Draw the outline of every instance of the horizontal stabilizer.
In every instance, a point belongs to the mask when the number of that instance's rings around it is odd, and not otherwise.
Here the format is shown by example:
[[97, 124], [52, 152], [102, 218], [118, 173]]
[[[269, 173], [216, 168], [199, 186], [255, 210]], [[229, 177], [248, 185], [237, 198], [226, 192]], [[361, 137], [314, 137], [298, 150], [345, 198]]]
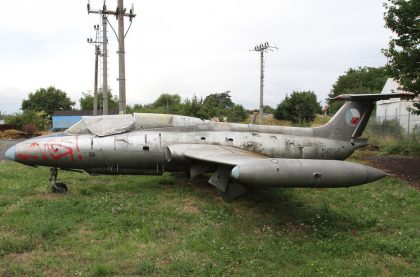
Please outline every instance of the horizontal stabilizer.
[[372, 102], [381, 100], [385, 100], [393, 98], [414, 98], [416, 94], [412, 93], [391, 93], [389, 94], [346, 94], [340, 95], [336, 97], [330, 98], [330, 100], [345, 101], [364, 101], [368, 102], [370, 101]]

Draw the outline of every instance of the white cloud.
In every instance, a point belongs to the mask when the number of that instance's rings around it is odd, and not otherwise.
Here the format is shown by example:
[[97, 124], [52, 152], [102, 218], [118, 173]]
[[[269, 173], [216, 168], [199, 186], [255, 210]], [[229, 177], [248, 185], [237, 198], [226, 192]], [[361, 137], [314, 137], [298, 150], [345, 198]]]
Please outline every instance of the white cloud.
[[[248, 108], [258, 107], [259, 77], [259, 54], [247, 51], [258, 43], [267, 41], [278, 46], [279, 50], [267, 55], [265, 96], [266, 104], [275, 105], [281, 101], [285, 94], [295, 90], [315, 90], [319, 100], [324, 99], [338, 76], [350, 67], [382, 65], [386, 62], [379, 49], [386, 47], [390, 32], [384, 28], [382, 0], [329, 1], [325, 0], [314, 1], [270, 0], [259, 1], [239, 0], [219, 0], [207, 1], [185, 0], [157, 0], [153, 1], [135, 1], [135, 9], [137, 14], [126, 40], [127, 101], [131, 104], [152, 102], [162, 92], [177, 93], [184, 97], [201, 96], [220, 91], [231, 90], [234, 101], [244, 104]], [[2, 7], [5, 11], [0, 19], [0, 110], [11, 112], [19, 107], [22, 99], [30, 92], [42, 87], [54, 85], [68, 93], [73, 100], [77, 100], [83, 91], [92, 90], [93, 84], [94, 48], [86, 43], [86, 38], [94, 34], [93, 25], [99, 23], [97, 15], [87, 15], [85, 1], [43, 0], [2, 0]], [[115, 37], [110, 29], [109, 38], [109, 84], [116, 94], [118, 89], [117, 48]], [[96, 9], [102, 5], [102, 0], [91, 0], [91, 6]], [[116, 1], [107, 0], [108, 8], [115, 9]], [[19, 92], [8, 95], [9, 87]], [[117, 21], [111, 16], [109, 21], [115, 26]], [[125, 1], [127, 8], [132, 4]]]
[[23, 99], [26, 97], [27, 93], [23, 90], [18, 89], [11, 87], [5, 87], [1, 88], [0, 86], [0, 94], [1, 98], [0, 111], [1, 114], [12, 114], [16, 112], [20, 109], [22, 103], [21, 101], [17, 101], [17, 99]]

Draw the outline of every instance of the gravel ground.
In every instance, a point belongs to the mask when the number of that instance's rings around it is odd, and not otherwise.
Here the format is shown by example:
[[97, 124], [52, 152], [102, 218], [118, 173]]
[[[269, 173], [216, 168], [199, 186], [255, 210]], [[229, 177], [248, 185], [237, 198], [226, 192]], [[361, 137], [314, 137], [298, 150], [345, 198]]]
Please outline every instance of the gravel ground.
[[0, 140], [0, 160], [6, 160], [5, 153], [11, 146], [17, 144], [19, 142], [23, 141], [23, 139], [18, 139], [14, 140]]

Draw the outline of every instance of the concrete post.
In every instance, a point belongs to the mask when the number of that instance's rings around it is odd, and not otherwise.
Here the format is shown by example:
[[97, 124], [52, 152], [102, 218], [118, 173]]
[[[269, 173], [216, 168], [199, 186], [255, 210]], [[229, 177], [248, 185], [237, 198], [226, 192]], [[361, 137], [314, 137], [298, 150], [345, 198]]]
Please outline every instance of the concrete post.
[[108, 95], [107, 70], [107, 45], [108, 41], [107, 36], [107, 21], [106, 14], [102, 14], [103, 35], [103, 54], [102, 52], [103, 58], [103, 86], [102, 90], [103, 96], [103, 115], [108, 115]]
[[99, 51], [99, 47], [97, 44], [95, 47], [95, 63], [94, 88], [94, 93], [93, 110], [93, 114], [95, 117], [98, 113], [98, 61]]
[[125, 36], [124, 29], [124, 13], [125, 15], [123, 0], [118, 0], [118, 36], [119, 48], [118, 52], [119, 58], [119, 79], [118, 77], [119, 85], [119, 113], [122, 114], [126, 113], [126, 97], [125, 84], [126, 86], [125, 79], [125, 53], [124, 34]]
[[263, 124], [263, 96], [264, 78], [264, 51], [260, 51], [260, 100], [259, 119], [259, 123], [260, 125]]

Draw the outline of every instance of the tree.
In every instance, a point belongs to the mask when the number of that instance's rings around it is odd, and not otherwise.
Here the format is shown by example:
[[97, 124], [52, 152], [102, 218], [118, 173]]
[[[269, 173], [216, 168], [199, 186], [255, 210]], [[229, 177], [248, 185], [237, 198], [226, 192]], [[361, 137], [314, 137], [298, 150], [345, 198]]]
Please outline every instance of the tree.
[[246, 111], [242, 105], [236, 104], [228, 111], [227, 118], [228, 122], [241, 122], [245, 120], [247, 116], [247, 112]]
[[226, 91], [222, 93], [214, 93], [209, 95], [204, 99], [203, 103], [202, 108], [199, 113], [201, 118], [210, 119], [216, 117], [220, 119], [227, 116], [229, 110], [235, 106], [235, 103], [231, 100], [230, 91]]
[[194, 117], [201, 117], [202, 114], [201, 109], [202, 111], [203, 102], [203, 98], [201, 98], [199, 99], [195, 94], [191, 99], [191, 100], [187, 98], [183, 101], [181, 114]]
[[71, 110], [75, 104], [67, 95], [65, 92], [52, 86], [45, 88], [41, 88], [35, 91], [35, 93], [30, 93], [27, 100], [23, 100], [22, 105], [22, 110], [45, 111], [46, 115], [51, 116], [57, 110]]
[[[93, 106], [94, 98], [93, 94], [89, 93], [86, 93], [82, 92], [82, 96], [79, 100], [81, 110], [93, 110]], [[119, 100], [117, 96], [113, 96], [110, 90], [108, 92], [108, 108], [110, 111], [114, 110], [118, 110], [119, 106]], [[103, 102], [103, 95], [101, 91], [98, 94], [98, 101], [97, 103], [98, 107], [98, 111], [102, 110]]]
[[139, 104], [134, 104], [133, 106], [129, 105], [127, 105], [127, 114], [138, 113], [144, 112], [143, 109], [144, 109], [143, 105]]
[[265, 105], [263, 108], [263, 112], [266, 114], [274, 114], [276, 110], [272, 107], [268, 105]]
[[290, 120], [294, 123], [298, 123], [311, 122], [314, 120], [316, 114], [321, 112], [321, 107], [314, 92], [310, 91], [305, 91], [301, 92], [295, 91], [289, 96], [286, 96], [284, 100], [278, 105], [276, 110], [275, 117], [280, 120]]
[[212, 105], [216, 108], [225, 109], [231, 108], [235, 105], [231, 99], [230, 92], [231, 91], [226, 91], [222, 93], [216, 93], [208, 95], [205, 99], [203, 103], [205, 105]]
[[[346, 71], [344, 75], [339, 76], [337, 80], [333, 86], [333, 88], [328, 96], [331, 98], [337, 96], [341, 94], [349, 94], [372, 93], [380, 93], [388, 77], [385, 67], [359, 67], [355, 69], [351, 68]], [[343, 104], [343, 102], [336, 101], [332, 101], [328, 99], [328, 103], [330, 107], [330, 112], [335, 113]]]
[[205, 119], [217, 118], [222, 119], [226, 119], [231, 122], [240, 122], [245, 120], [247, 113], [243, 106], [236, 104], [231, 100], [230, 91], [226, 91], [222, 93], [216, 93], [208, 95], [204, 100], [194, 95], [191, 99], [187, 98], [183, 100], [181, 98], [178, 94], [169, 94], [165, 93], [160, 95], [153, 103], [142, 105], [136, 104], [132, 106], [128, 106], [127, 109], [128, 113], [138, 112], [147, 113], [166, 113], [190, 116]]
[[174, 94], [162, 93], [156, 100], [153, 104], [153, 108], [158, 108], [160, 112], [173, 114], [177, 114], [180, 109], [181, 99], [181, 98], [178, 94]]
[[[419, 21], [420, 1], [416, 0], [389, 0], [384, 5], [386, 11], [384, 15], [385, 25], [397, 35], [390, 40], [388, 49], [383, 49], [383, 53], [388, 59], [387, 68], [390, 74], [401, 86], [403, 90], [419, 95], [420, 91], [420, 36]], [[414, 103], [415, 108], [412, 113], [420, 114], [420, 102]]]
[[173, 94], [163, 93], [157, 98], [153, 104], [155, 106], [166, 106], [177, 105], [181, 103], [181, 97], [177, 94]]

